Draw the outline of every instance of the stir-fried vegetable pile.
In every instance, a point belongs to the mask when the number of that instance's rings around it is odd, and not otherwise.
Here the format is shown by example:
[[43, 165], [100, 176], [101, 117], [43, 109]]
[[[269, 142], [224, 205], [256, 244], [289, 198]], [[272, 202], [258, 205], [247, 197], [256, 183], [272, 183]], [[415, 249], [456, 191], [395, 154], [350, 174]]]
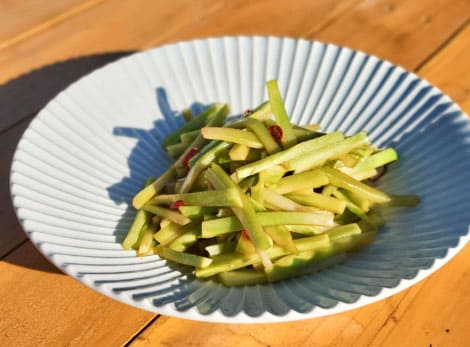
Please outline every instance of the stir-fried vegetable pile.
[[246, 111], [242, 119], [226, 122], [229, 110], [226, 104], [214, 104], [195, 117], [187, 109], [183, 113], [187, 122], [163, 142], [165, 149], [175, 160], [171, 167], [157, 179], [149, 179], [141, 191], [132, 199], [137, 215], [122, 246], [126, 249], [136, 249], [139, 255], [156, 254], [165, 259], [194, 267], [197, 278], [217, 277], [227, 286], [252, 284], [275, 281], [317, 270], [344, 260], [346, 252], [354, 251], [373, 241], [378, 229], [384, 222], [380, 214], [380, 206], [414, 206], [420, 201], [415, 195], [393, 196], [364, 183], [377, 178], [384, 172], [384, 166], [399, 158], [393, 148], [377, 149], [371, 145], [364, 131], [348, 137], [339, 131], [327, 134], [319, 132], [317, 125], [297, 126], [289, 121], [276, 81], [268, 81], [267, 85], [269, 100], [252, 111]]

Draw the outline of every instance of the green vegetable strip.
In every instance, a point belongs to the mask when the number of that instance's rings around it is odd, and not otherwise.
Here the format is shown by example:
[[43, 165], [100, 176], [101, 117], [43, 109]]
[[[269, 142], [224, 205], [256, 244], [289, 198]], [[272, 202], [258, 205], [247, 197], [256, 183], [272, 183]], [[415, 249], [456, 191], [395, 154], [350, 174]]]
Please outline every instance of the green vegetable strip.
[[252, 118], [247, 118], [244, 122], [247, 128], [251, 130], [258, 138], [266, 149], [269, 154], [272, 154], [280, 151], [281, 149], [280, 147], [270, 134], [262, 122]]
[[264, 174], [265, 173], [261, 172], [258, 175], [258, 181], [251, 189], [251, 197], [257, 202], [261, 204], [263, 203], [264, 197]]
[[282, 142], [283, 146], [287, 148], [291, 147], [297, 143], [296, 137], [293, 132], [292, 124], [290, 122], [289, 118], [285, 109], [283, 100], [279, 90], [278, 85], [276, 80], [271, 80], [266, 83], [269, 99], [274, 116], [276, 121], [281, 128], [283, 133]]
[[186, 150], [187, 146], [187, 145], [180, 143], [175, 143], [177, 144], [168, 145], [166, 148], [167, 153], [172, 157], [177, 157], [183, 153]]
[[304, 211], [306, 212], [314, 210], [310, 207], [301, 205], [285, 196], [276, 193], [270, 190], [265, 190], [263, 196], [264, 202], [272, 206], [274, 206], [281, 210], [288, 211]]
[[252, 264], [259, 262], [259, 257], [257, 253], [255, 253], [248, 257], [237, 252], [232, 253], [225, 253], [212, 257], [213, 263], [205, 268], [198, 268], [195, 272], [195, 276], [199, 278], [205, 278], [221, 273], [237, 269], [243, 268]]
[[155, 240], [159, 242], [162, 245], [167, 245], [169, 244], [185, 233], [190, 232], [195, 230], [199, 230], [199, 235], [201, 230], [200, 223], [192, 223], [182, 226], [175, 223], [171, 223], [163, 227], [157, 232], [154, 235]]
[[251, 176], [243, 180], [238, 184], [241, 189], [245, 192], [252, 187], [256, 179], [256, 177], [255, 176]]
[[344, 167], [339, 169], [341, 171], [355, 179], [359, 181], [360, 181], [376, 176], [379, 172], [375, 169], [368, 170], [364, 171], [354, 172], [354, 170], [353, 169], [345, 168]]
[[[305, 259], [298, 258], [294, 260], [292, 266], [283, 266], [279, 267], [279, 264], [275, 263], [271, 272], [269, 281], [272, 282], [297, 276], [314, 273], [346, 261], [346, 257], [345, 253], [333, 252], [326, 258], [322, 255], [326, 253], [325, 251], [315, 251], [309, 258], [309, 253], [313, 253], [310, 251], [302, 252], [302, 258]], [[289, 255], [284, 257], [283, 263], [288, 262], [290, 257]], [[278, 260], [280, 263], [281, 259]]]
[[319, 137], [324, 135], [324, 133], [309, 131], [305, 129], [300, 129], [294, 128], [293, 131], [294, 135], [295, 135], [298, 142], [302, 142], [308, 140]]
[[256, 250], [252, 242], [246, 238], [242, 235], [238, 238], [237, 246], [236, 244], [235, 251], [242, 254], [246, 256], [249, 256], [256, 252]]
[[296, 157], [302, 156], [302, 155], [326, 146], [332, 144], [336, 143], [344, 138], [341, 132], [335, 132], [310, 140], [303, 142], [283, 151], [276, 153], [257, 161], [243, 166], [236, 170], [237, 175], [239, 179], [255, 174], [279, 164], [286, 162]]
[[286, 227], [282, 225], [276, 226], [267, 226], [263, 228], [266, 233], [272, 238], [275, 243], [289, 252], [294, 254], [298, 254], [298, 251], [293, 240], [292, 235]]
[[184, 193], [164, 195], [158, 195], [147, 203], [149, 204], [169, 204], [181, 200], [187, 205], [208, 206], [227, 206], [242, 207], [242, 202], [237, 189], [229, 188], [230, 189], [218, 190], [212, 190], [190, 193]]
[[[225, 119], [229, 112], [229, 109], [227, 105], [223, 105], [218, 111], [209, 117], [206, 126], [211, 127], [216, 127], [221, 126], [225, 123]], [[182, 166], [183, 162], [190, 151], [194, 148], [201, 149], [208, 143], [200, 133], [188, 147], [186, 151], [178, 158], [173, 165], [177, 167], [178, 166]]]
[[134, 208], [139, 209], [149, 200], [162, 189], [164, 188], [167, 183], [171, 180], [175, 178], [176, 173], [175, 168], [171, 167], [158, 178], [148, 185], [134, 196], [133, 200], [133, 204]]
[[192, 157], [188, 162], [188, 167], [190, 168], [195, 165], [195, 164], [202, 156], [215, 147], [221, 143], [221, 141], [210, 141], [202, 147], [199, 152]]
[[346, 208], [355, 215], [361, 219], [365, 221], [369, 221], [368, 217], [360, 207], [355, 204], [342, 192], [336, 189], [333, 191], [333, 195], [339, 199], [343, 200], [346, 204]]
[[376, 203], [388, 203], [391, 199], [387, 194], [369, 186], [361, 182], [356, 180], [345, 174], [333, 168], [329, 167], [325, 167], [321, 169], [327, 175], [329, 180], [332, 185], [343, 188]]
[[270, 119], [272, 117], [272, 113], [271, 106], [270, 102], [266, 101], [256, 108], [250, 116], [249, 114], [249, 118], [260, 120]]
[[211, 165], [211, 164], [217, 157], [221, 153], [226, 149], [230, 147], [230, 144], [226, 142], [220, 142], [214, 147], [208, 151], [202, 156], [199, 159], [191, 168], [188, 173], [178, 193], [185, 193], [189, 192], [194, 183], [203, 170]]
[[160, 219], [160, 227], [161, 229], [164, 228], [169, 225], [172, 224], [172, 221], [166, 218], [163, 218], [159, 216], [154, 216], [157, 217]]
[[330, 241], [335, 241], [341, 238], [347, 237], [353, 235], [361, 234], [361, 230], [358, 224], [354, 223], [350, 223], [352, 224], [349, 224], [338, 226], [327, 231], [325, 233], [330, 239]]
[[249, 197], [249, 199], [256, 213], [257, 212], [265, 212], [267, 210], [263, 204], [253, 199], [253, 197]]
[[250, 152], [250, 147], [240, 144], [234, 144], [230, 150], [229, 153], [229, 158], [234, 161], [239, 161], [246, 160]]
[[201, 218], [206, 214], [211, 214], [215, 213], [219, 210], [218, 209], [214, 207], [191, 206], [190, 206], [182, 206], [178, 207], [179, 211], [185, 216], [192, 219], [196, 219]]
[[356, 235], [352, 235], [348, 238], [342, 239], [335, 241], [336, 244], [343, 243], [349, 243], [348, 246], [348, 250], [352, 251], [357, 250], [371, 243], [375, 240], [376, 234], [376, 232], [370, 232], [364, 233], [363, 231], [363, 233]]
[[233, 286], [252, 285], [265, 283], [267, 280], [264, 272], [260, 272], [253, 269], [240, 269], [242, 270], [230, 271], [221, 273], [218, 275], [221, 283], [229, 287]]
[[182, 115], [186, 122], [189, 122], [194, 116], [189, 108], [182, 110]]
[[[180, 179], [185, 177], [188, 172], [188, 168], [184, 166], [175, 166], [177, 181], [180, 181]], [[175, 186], [173, 187], [173, 191], [174, 190], [176, 186], [176, 182], [175, 181]]]
[[[122, 245], [124, 249], [130, 249], [138, 246], [137, 244], [142, 235], [141, 235], [144, 231], [144, 226], [150, 224], [150, 217], [149, 213], [141, 210], [138, 210], [135, 217], [123, 242], [122, 241]], [[148, 177], [143, 186], [144, 186], [144, 190], [151, 185], [153, 181], [155, 181], [154, 177]]]
[[291, 232], [293, 232], [304, 235], [310, 236], [319, 234], [325, 231], [328, 227], [321, 226], [315, 225], [317, 226], [307, 225], [285, 225], [286, 229]]
[[266, 274], [268, 281], [273, 282], [292, 277], [298, 274], [299, 271], [304, 269], [314, 262], [316, 253], [313, 249], [308, 251], [302, 252], [297, 255], [287, 255], [279, 259], [273, 263], [273, 266]]
[[362, 211], [367, 212], [368, 212], [371, 204], [369, 200], [364, 198], [365, 197], [356, 194], [352, 192], [346, 191], [345, 192], [345, 193], [350, 201], [360, 208]]
[[294, 201], [298, 202], [300, 204], [315, 207], [333, 212], [338, 214], [342, 214], [345, 210], [346, 204], [344, 201], [338, 199], [313, 192], [308, 193], [310, 194], [301, 194], [295, 193], [287, 194], [286, 196]]
[[160, 246], [155, 247], [155, 252], [161, 257], [181, 264], [188, 265], [193, 267], [202, 268], [208, 267], [212, 263], [213, 259], [188, 253], [179, 252], [166, 247]]
[[348, 153], [337, 157], [337, 159], [343, 163], [347, 168], [351, 168], [357, 165], [359, 161], [358, 158], [350, 153]]
[[374, 169], [383, 166], [392, 162], [398, 159], [398, 155], [393, 148], [388, 148], [366, 158], [362, 161], [356, 166], [354, 168], [354, 172], [364, 171]]
[[166, 147], [166, 146], [177, 143], [179, 142], [181, 134], [185, 133], [202, 128], [206, 124], [209, 117], [220, 111], [220, 109], [225, 105], [217, 103], [204, 110], [199, 116], [195, 117], [181, 127], [176, 131], [171, 134], [163, 141], [162, 145]]
[[138, 246], [135, 244], [138, 242], [140, 234], [142, 229], [146, 228], [145, 226], [148, 224], [150, 217], [149, 213], [140, 209], [136, 214], [136, 215], [127, 235], [122, 244], [124, 249], [131, 249]]
[[[294, 240], [294, 244], [299, 253], [312, 250], [324, 250], [331, 246], [329, 235], [323, 234], [319, 235], [315, 235]], [[275, 246], [266, 252], [270, 259], [276, 259], [285, 255], [290, 254], [283, 247]]]
[[200, 130], [198, 129], [196, 130], [181, 134], [180, 136], [181, 144], [187, 147], [188, 146], [189, 146], [200, 133]]
[[[212, 181], [215, 186], [220, 184], [219, 181], [226, 187], [232, 187], [238, 189], [242, 200], [243, 208], [238, 208], [232, 207], [232, 209], [238, 219], [239, 222], [247, 232], [256, 249], [259, 250], [265, 250], [271, 248], [271, 243], [269, 237], [264, 232], [249, 199], [231, 179], [223, 170], [220, 166], [213, 164], [211, 170], [208, 170], [207, 174], [210, 181], [212, 177]], [[242, 228], [237, 229], [241, 230]]]
[[[297, 156], [286, 163], [286, 168], [289, 170], [293, 170], [297, 173], [303, 172], [321, 166], [328, 160], [330, 160], [349, 152], [354, 149], [368, 143], [367, 135], [365, 132], [361, 132], [334, 144], [328, 144], [304, 154]], [[321, 137], [316, 139], [321, 139]]]
[[205, 127], [201, 129], [202, 136], [206, 139], [211, 140], [219, 140], [227, 142], [240, 144], [245, 145], [251, 148], [263, 148], [263, 145], [260, 141], [256, 135], [251, 132], [237, 129], [218, 127]]
[[[274, 166], [267, 169], [262, 172], [263, 173], [264, 181], [266, 186], [273, 186], [278, 184], [281, 179], [287, 171], [286, 169], [279, 165]], [[250, 176], [253, 177], [255, 176]]]
[[146, 229], [143, 234], [138, 250], [138, 255], [141, 256], [148, 254], [151, 250], [154, 240], [153, 235], [154, 237], [154, 230], [151, 228], [146, 228]]
[[320, 125], [316, 123], [311, 123], [309, 124], [300, 126], [296, 125], [293, 126], [295, 130], [296, 129], [304, 129], [306, 130], [315, 132], [319, 130], [320, 129]]
[[178, 237], [172, 242], [170, 244], [168, 247], [174, 250], [179, 252], [183, 252], [185, 251], [197, 241], [199, 236], [200, 236], [200, 229], [194, 229], [192, 230], [187, 232]]
[[143, 207], [143, 210], [159, 216], [163, 218], [166, 218], [176, 223], [181, 225], [185, 225], [191, 222], [191, 220], [180, 213], [176, 211], [161, 207], [157, 206], [151, 206], [147, 205]]
[[[262, 226], [267, 226], [291, 224], [296, 225], [309, 225], [332, 226], [331, 215], [315, 212], [276, 212], [260, 212], [255, 214], [255, 217]], [[227, 217], [210, 220], [202, 222], [202, 238], [210, 238], [219, 235], [241, 230], [244, 228], [236, 216], [230, 216], [232, 217]]]
[[321, 194], [324, 196], [331, 196], [336, 189], [335, 187], [330, 184], [328, 184], [328, 185], [324, 187]]
[[221, 218], [222, 217], [233, 216], [234, 214], [231, 208], [219, 208], [216, 214], [215, 213], [215, 217]]
[[320, 170], [316, 170], [312, 171], [309, 171], [285, 177], [280, 180], [277, 186], [273, 188], [273, 191], [279, 194], [284, 194], [296, 191], [312, 191], [312, 189], [326, 185], [329, 183], [328, 177]]
[[[195, 274], [197, 278], [206, 278], [216, 274], [238, 269], [261, 262], [258, 253], [248, 256], [246, 256], [239, 253], [226, 253], [213, 257], [213, 263], [209, 266], [203, 269], [196, 269]], [[325, 235], [317, 235], [315, 236], [307, 237], [300, 239], [294, 240], [295, 245], [299, 252], [303, 252], [309, 250], [326, 249], [330, 246], [329, 236]], [[286, 250], [277, 246], [275, 246], [265, 252], [270, 259], [276, 259], [289, 253]]]

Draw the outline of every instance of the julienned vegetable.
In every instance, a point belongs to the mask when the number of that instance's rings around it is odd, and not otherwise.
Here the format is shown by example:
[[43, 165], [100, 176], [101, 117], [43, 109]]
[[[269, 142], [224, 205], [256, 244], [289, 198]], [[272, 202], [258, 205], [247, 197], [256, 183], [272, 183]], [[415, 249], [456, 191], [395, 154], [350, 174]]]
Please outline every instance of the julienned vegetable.
[[347, 137], [339, 131], [327, 134], [318, 132], [318, 125], [298, 126], [290, 123], [276, 81], [268, 81], [267, 86], [269, 100], [254, 110], [244, 113], [244, 118], [227, 123], [228, 105], [214, 104], [198, 116], [185, 117], [186, 123], [163, 142], [166, 152], [175, 159], [173, 165], [157, 179], [149, 179], [132, 201], [138, 212], [122, 245], [126, 249], [136, 249], [139, 255], [156, 254], [165, 259], [193, 267], [196, 277], [205, 278], [216, 276], [226, 286], [248, 285], [276, 281], [322, 269], [344, 260], [348, 252], [355, 251], [373, 241], [379, 228], [384, 222], [380, 213], [382, 208], [393, 206], [414, 206], [419, 203], [419, 197], [412, 195], [391, 195], [368, 185], [368, 179], [375, 177], [384, 166], [398, 159], [398, 155], [393, 148], [377, 149], [371, 145], [364, 131]]

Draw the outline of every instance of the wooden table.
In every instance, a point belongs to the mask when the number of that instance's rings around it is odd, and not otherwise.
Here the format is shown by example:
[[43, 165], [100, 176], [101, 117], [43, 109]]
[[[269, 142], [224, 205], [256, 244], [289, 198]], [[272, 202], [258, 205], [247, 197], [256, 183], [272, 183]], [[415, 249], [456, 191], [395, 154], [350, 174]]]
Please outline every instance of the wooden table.
[[28, 0], [16, 1], [0, 0], [0, 219], [0, 346], [70, 345], [111, 346], [126, 344], [141, 346], [373, 346], [470, 346], [470, 245], [437, 273], [406, 291], [366, 307], [324, 318], [272, 325], [235, 325], [202, 323], [156, 315], [119, 303], [92, 291], [56, 269], [33, 248], [18, 224], [11, 205], [8, 184], [10, 164], [15, 147], [23, 131], [40, 108], [65, 86], [91, 70], [130, 52], [177, 40], [211, 36], [242, 34], [269, 34], [322, 40], [365, 51], [403, 66], [431, 82], [453, 98], [466, 112], [470, 114], [470, 0], [322, 0], [264, 1], [156, 0]]

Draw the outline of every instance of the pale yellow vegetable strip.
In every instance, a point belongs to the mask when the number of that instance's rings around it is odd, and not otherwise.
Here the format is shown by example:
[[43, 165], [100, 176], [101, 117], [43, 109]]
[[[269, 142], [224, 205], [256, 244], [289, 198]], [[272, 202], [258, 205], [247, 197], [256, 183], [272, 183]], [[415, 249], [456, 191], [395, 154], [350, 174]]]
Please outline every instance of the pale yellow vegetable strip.
[[[195, 274], [197, 278], [206, 278], [216, 274], [241, 268], [259, 263], [261, 260], [258, 254], [256, 253], [248, 257], [238, 253], [229, 253], [227, 254], [222, 254], [214, 257], [212, 264], [205, 268], [196, 269]], [[323, 235], [317, 235], [294, 240], [295, 245], [299, 252], [321, 249], [327, 249], [330, 245], [330, 238], [325, 234]], [[284, 249], [278, 246], [275, 246], [266, 251], [266, 256], [270, 259], [275, 259], [290, 253]]]
[[229, 158], [234, 161], [239, 161], [246, 160], [250, 152], [250, 147], [247, 146], [242, 144], [234, 144], [230, 150], [229, 153]]
[[288, 161], [294, 158], [318, 149], [330, 144], [332, 144], [342, 140], [344, 137], [341, 132], [333, 132], [298, 144], [281, 152], [276, 153], [257, 161], [243, 166], [237, 169], [236, 173], [239, 179], [255, 174], [274, 166]]
[[289, 198], [282, 195], [276, 193], [270, 190], [265, 190], [263, 196], [264, 203], [274, 206], [284, 211], [305, 211], [303, 212], [314, 211], [311, 207], [304, 206], [294, 201]]
[[333, 144], [328, 144], [309, 152], [295, 157], [284, 164], [288, 170], [293, 170], [297, 173], [304, 172], [323, 165], [328, 160], [334, 159], [354, 149], [362, 146], [368, 142], [367, 134], [364, 131]]
[[181, 225], [185, 225], [191, 222], [191, 219], [188, 218], [183, 215], [179, 212], [169, 209], [158, 206], [148, 205], [147, 207], [147, 205], [143, 207], [143, 210], [159, 216], [163, 218], [166, 218], [176, 223]]
[[247, 131], [230, 128], [216, 127], [205, 127], [201, 129], [201, 131], [203, 137], [208, 140], [219, 140], [227, 142], [240, 144], [245, 145], [251, 148], [263, 148], [263, 145], [260, 141], [256, 135], [251, 132]]
[[280, 180], [277, 186], [272, 188], [273, 191], [279, 194], [285, 194], [290, 192], [303, 190], [308, 191], [312, 191], [312, 189], [326, 185], [329, 183], [328, 177], [320, 170], [313, 170], [285, 177]]
[[376, 203], [386, 203], [391, 200], [389, 196], [385, 193], [379, 190], [369, 186], [361, 182], [356, 180], [336, 169], [329, 167], [325, 167], [321, 169], [327, 175], [329, 180], [332, 185], [345, 189]]
[[133, 200], [133, 204], [134, 208], [138, 209], [142, 208], [142, 206], [162, 189], [164, 188], [166, 184], [176, 176], [176, 171], [174, 167], [171, 167], [166, 171], [159, 177], [149, 185], [142, 189], [139, 193], [134, 196]]
[[338, 214], [342, 214], [346, 207], [346, 203], [343, 201], [333, 197], [325, 196], [321, 194], [313, 192], [309, 192], [308, 194], [301, 194], [294, 192], [286, 195], [289, 198], [301, 204], [319, 208], [327, 210]]

